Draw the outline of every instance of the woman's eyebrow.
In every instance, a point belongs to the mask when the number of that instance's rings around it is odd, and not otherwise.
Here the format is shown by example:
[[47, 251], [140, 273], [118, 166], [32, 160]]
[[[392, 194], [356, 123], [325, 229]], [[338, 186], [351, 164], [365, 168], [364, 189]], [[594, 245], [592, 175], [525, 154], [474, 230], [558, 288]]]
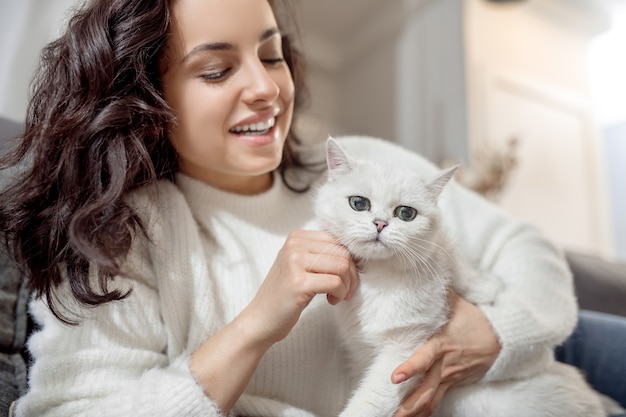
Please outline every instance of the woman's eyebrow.
[[[207, 51], [226, 51], [237, 50], [236, 46], [230, 43], [226, 42], [212, 42], [210, 43], [204, 43], [199, 45], [195, 47], [187, 54], [183, 58], [181, 62], [185, 62], [195, 55]], [[264, 41], [273, 36], [280, 33], [278, 28], [274, 27], [268, 29], [263, 32], [259, 38], [260, 42]]]
[[278, 28], [277, 27], [273, 27], [266, 30], [262, 33], [259, 39], [259, 41], [263, 41], [271, 37], [276, 34], [279, 34], [280, 32]]
[[234, 50], [237, 48], [233, 44], [226, 42], [215, 42], [211, 43], [205, 43], [198, 45], [192, 49], [189, 53], [185, 55], [181, 61], [183, 63], [189, 60], [193, 56], [208, 51], [225, 51]]

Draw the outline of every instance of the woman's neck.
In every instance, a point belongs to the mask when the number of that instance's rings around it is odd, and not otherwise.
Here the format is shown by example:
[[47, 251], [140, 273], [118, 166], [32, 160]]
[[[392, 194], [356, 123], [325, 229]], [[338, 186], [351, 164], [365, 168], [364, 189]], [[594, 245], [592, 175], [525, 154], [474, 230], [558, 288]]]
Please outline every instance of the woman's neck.
[[251, 195], [260, 194], [270, 189], [273, 184], [273, 174], [270, 172], [256, 176], [234, 176], [228, 177], [220, 176], [219, 181], [215, 178], [204, 176], [201, 179], [194, 175], [183, 172], [184, 174], [203, 182], [217, 189], [235, 194], [246, 195]]

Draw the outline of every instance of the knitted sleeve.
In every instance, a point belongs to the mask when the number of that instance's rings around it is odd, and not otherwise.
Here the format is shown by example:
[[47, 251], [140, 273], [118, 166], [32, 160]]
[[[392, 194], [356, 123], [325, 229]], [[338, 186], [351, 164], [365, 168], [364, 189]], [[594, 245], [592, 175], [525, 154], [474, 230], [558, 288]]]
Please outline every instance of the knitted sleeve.
[[[498, 207], [476, 194], [453, 182], [442, 194], [441, 203], [444, 223], [454, 241], [483, 273], [498, 277], [503, 282], [503, 289], [493, 304], [479, 306], [490, 322], [502, 345], [501, 353], [484, 379], [493, 381], [529, 375], [544, 367], [546, 362], [552, 359], [554, 347], [563, 342], [573, 331], [577, 317], [577, 307], [571, 274], [563, 254], [535, 228], [511, 217]], [[353, 154], [422, 171], [426, 174], [436, 172], [437, 168], [420, 156], [391, 143], [364, 137], [350, 137], [342, 141], [342, 145]]]
[[553, 359], [553, 348], [562, 343], [573, 331], [577, 318], [577, 303], [574, 293], [572, 276], [563, 254], [534, 227], [509, 217], [504, 211], [475, 194], [459, 186], [452, 186], [443, 204], [448, 225], [456, 241], [483, 274], [495, 276], [503, 282], [503, 289], [492, 304], [479, 306], [487, 317], [496, 333], [502, 346], [501, 353], [486, 376], [486, 380], [494, 381], [530, 375], [544, 368], [547, 362]]
[[31, 301], [31, 313], [41, 329], [30, 338], [28, 346], [34, 360], [29, 377], [29, 391], [17, 402], [16, 417], [70, 417], [74, 416], [137, 417], [224, 416], [217, 406], [206, 396], [189, 371], [187, 353], [168, 358], [168, 332], [163, 322], [159, 292], [154, 282], [154, 273], [147, 248], [138, 248], [134, 246], [127, 260], [133, 278], [117, 277], [111, 285], [124, 290], [132, 286], [132, 293], [125, 300], [109, 303], [90, 309], [74, 307], [69, 311], [79, 311], [81, 316], [79, 324], [75, 326], [65, 325], [54, 317], [41, 300]]

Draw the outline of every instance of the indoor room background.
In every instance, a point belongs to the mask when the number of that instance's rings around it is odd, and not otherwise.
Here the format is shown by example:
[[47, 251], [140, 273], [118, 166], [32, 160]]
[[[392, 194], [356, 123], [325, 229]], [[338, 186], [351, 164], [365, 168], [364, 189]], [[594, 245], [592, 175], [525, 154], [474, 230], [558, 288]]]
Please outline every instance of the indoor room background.
[[[626, 3], [622, 0], [295, 0], [299, 16], [301, 45], [308, 62], [309, 105], [297, 126], [309, 140], [321, 140], [329, 135], [360, 134], [382, 137], [421, 153], [440, 165], [463, 163], [458, 180], [490, 198], [513, 215], [536, 225], [565, 250], [613, 260], [626, 260], [626, 53]], [[27, 103], [28, 86], [42, 47], [56, 36], [75, 0], [0, 0], [0, 151], [11, 145], [7, 139], [22, 129]]]

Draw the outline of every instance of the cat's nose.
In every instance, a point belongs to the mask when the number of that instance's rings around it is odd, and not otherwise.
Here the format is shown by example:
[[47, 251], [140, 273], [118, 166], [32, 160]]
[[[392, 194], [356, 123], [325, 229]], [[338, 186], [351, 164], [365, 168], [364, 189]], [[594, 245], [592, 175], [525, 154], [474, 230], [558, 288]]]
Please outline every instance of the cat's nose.
[[376, 226], [379, 233], [388, 225], [388, 223], [382, 220], [377, 220], [379, 219], [373, 221], [373, 222]]

